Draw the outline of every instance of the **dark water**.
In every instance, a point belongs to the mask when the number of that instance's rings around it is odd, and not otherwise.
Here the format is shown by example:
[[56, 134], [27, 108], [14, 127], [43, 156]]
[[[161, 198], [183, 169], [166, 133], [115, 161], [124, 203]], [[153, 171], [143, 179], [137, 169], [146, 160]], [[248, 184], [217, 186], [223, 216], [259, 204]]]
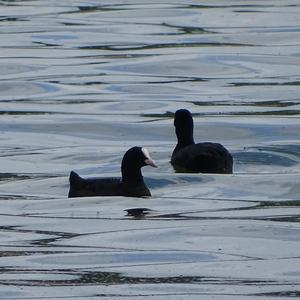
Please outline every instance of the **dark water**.
[[[1, 207], [0, 236], [0, 299], [231, 299], [287, 299], [300, 297], [300, 234], [299, 230], [300, 158], [300, 4], [298, 0], [222, 1], [113, 1], [42, 1], [0, 1], [0, 119], [1, 144], [0, 203]], [[160, 169], [143, 168], [143, 174], [153, 195], [151, 199], [104, 197], [68, 199], [68, 173], [73, 169], [86, 176], [118, 176], [123, 153], [133, 145], [147, 146]], [[172, 121], [174, 110], [187, 107], [194, 113], [196, 141], [220, 141], [234, 154], [234, 175], [175, 174], [168, 162], [176, 141]], [[146, 208], [145, 214], [138, 216], [127, 214], [127, 209]]]

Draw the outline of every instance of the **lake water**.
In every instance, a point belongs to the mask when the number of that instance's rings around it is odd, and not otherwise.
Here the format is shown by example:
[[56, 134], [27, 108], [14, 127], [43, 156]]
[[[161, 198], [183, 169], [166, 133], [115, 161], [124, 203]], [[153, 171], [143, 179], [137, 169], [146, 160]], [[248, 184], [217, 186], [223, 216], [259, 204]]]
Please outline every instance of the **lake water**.
[[[299, 0], [199, 1], [168, 0], [156, 1], [113, 0], [95, 1], [5, 1], [0, 2], [0, 84], [1, 144], [0, 203], [1, 207], [0, 236], [0, 299], [168, 299], [172, 300], [187, 299], [287, 299], [300, 297], [300, 117], [300, 4]], [[115, 197], [67, 198], [69, 171], [74, 170], [84, 176], [119, 176], [122, 155], [133, 145], [146, 146], [160, 169], [143, 168], [143, 175], [154, 197], [147, 199]], [[175, 174], [168, 162], [176, 141], [173, 124], [173, 114], [177, 108], [189, 108], [194, 115], [196, 141], [219, 141], [232, 152], [234, 159], [234, 175]], [[147, 214], [136, 217], [127, 214], [126, 209], [147, 208]]]

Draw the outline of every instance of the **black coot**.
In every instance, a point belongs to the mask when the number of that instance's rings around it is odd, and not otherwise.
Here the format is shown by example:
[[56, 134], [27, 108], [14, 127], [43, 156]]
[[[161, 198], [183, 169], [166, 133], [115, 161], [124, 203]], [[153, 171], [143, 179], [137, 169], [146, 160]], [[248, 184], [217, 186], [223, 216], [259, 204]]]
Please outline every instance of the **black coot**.
[[176, 172], [201, 173], [216, 173], [231, 174], [233, 169], [233, 160], [232, 156], [226, 148], [219, 143], [205, 142], [195, 144], [193, 136], [193, 119], [191, 113], [185, 109], [181, 109], [176, 111], [174, 120], [174, 124], [177, 138], [177, 144], [172, 154], [171, 163]]
[[142, 167], [148, 165], [155, 167], [157, 167], [151, 158], [147, 149], [139, 147], [133, 147], [126, 152], [122, 161], [121, 168], [122, 178], [97, 178], [83, 179], [76, 173], [72, 171], [69, 178], [70, 186], [68, 197], [106, 196], [123, 196], [142, 197], [151, 196], [151, 194], [144, 182], [141, 170]]

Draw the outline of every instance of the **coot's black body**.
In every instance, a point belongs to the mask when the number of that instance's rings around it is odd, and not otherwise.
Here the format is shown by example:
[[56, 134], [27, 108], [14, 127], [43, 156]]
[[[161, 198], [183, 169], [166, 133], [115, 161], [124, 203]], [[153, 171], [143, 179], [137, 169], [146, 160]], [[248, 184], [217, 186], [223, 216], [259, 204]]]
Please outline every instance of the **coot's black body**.
[[69, 197], [78, 197], [101, 196], [121, 196], [144, 197], [151, 196], [151, 194], [144, 182], [141, 170], [143, 166], [149, 165], [156, 167], [148, 152], [145, 148], [137, 147], [133, 147], [126, 152], [122, 161], [121, 168], [122, 178], [95, 178], [83, 179], [76, 173], [72, 171], [69, 178], [70, 184]]
[[233, 169], [233, 160], [232, 156], [226, 148], [219, 143], [205, 142], [195, 144], [193, 136], [193, 121], [191, 113], [185, 109], [181, 109], [176, 111], [174, 120], [174, 124], [177, 138], [177, 144], [172, 154], [171, 163], [176, 172], [199, 173], [210, 173], [231, 174]]

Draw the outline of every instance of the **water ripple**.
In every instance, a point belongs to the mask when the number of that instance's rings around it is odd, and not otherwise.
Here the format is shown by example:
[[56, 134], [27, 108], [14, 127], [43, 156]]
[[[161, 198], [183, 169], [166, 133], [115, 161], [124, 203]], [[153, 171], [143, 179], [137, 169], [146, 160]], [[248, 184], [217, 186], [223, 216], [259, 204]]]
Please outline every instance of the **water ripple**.
[[[299, 167], [300, 163], [299, 96], [299, 4], [297, 0], [257, 1], [246, 3], [242, 1], [186, 2], [179, 0], [156, 3], [128, 1], [36, 1], [1, 1], [0, 80], [1, 152], [0, 197], [1, 211], [0, 234], [0, 299], [65, 299], [125, 298], [178, 299], [247, 298], [299, 297]], [[146, 146], [160, 167], [155, 171], [143, 168], [144, 178], [153, 196], [148, 199], [117, 197], [90, 197], [73, 200], [67, 198], [69, 172], [74, 169], [86, 177], [120, 176], [120, 166], [123, 153], [133, 145]], [[174, 112], [179, 108], [189, 108], [194, 116], [195, 141], [216, 141], [222, 143], [233, 153], [235, 174], [175, 174], [169, 162], [176, 140], [173, 122]]]

